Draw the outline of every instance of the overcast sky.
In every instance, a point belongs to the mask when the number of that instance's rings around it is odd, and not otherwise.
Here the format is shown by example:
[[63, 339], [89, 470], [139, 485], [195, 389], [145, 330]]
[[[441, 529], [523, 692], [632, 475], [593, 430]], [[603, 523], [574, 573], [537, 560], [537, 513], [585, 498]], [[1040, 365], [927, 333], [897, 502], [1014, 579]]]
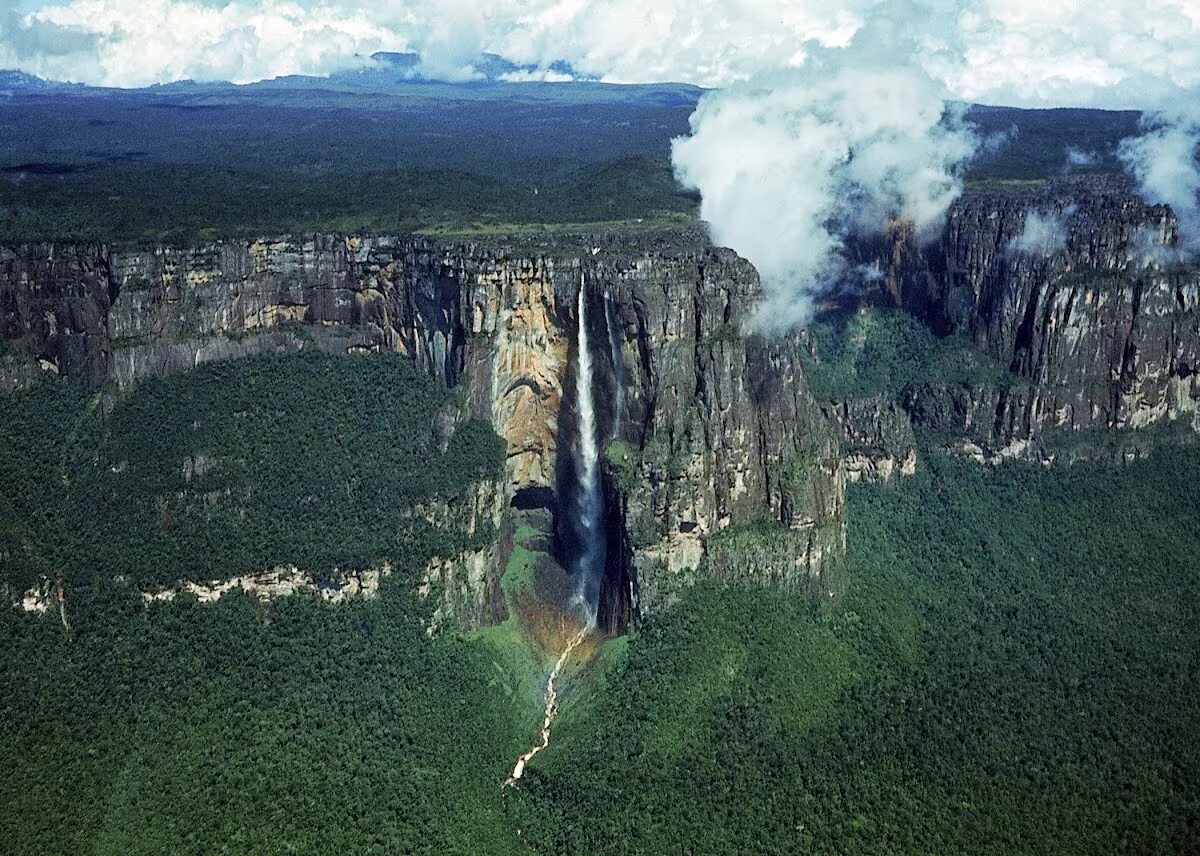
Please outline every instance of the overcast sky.
[[244, 82], [289, 73], [323, 74], [353, 64], [376, 50], [421, 52], [427, 74], [447, 78], [470, 77], [470, 57], [486, 50], [519, 62], [544, 65], [564, 59], [580, 71], [614, 81], [683, 81], [721, 87], [767, 70], [799, 66], [813, 46], [843, 46], [879, 9], [917, 8], [912, 38], [920, 65], [955, 98], [1017, 105], [1076, 104], [1143, 107], [1169, 100], [1182, 90], [1200, 89], [1200, 0], [918, 0], [901, 3], [866, 0], [625, 0], [400, 0], [386, 3], [189, 0], [0, 0], [0, 67], [18, 68], [44, 77], [132, 87], [183, 78]]

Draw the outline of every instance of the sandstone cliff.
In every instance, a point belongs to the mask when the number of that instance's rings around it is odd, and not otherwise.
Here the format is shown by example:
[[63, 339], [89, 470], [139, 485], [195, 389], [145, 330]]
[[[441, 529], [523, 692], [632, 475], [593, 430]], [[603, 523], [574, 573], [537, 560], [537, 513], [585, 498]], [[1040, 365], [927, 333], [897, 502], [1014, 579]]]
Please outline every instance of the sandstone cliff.
[[[759, 293], [757, 275], [747, 263], [728, 250], [709, 250], [701, 254], [670, 258], [644, 257], [628, 267], [596, 270], [612, 297], [625, 409], [608, 456], [621, 489], [625, 525], [644, 609], [666, 602], [700, 575], [746, 579], [767, 579], [782, 586], [822, 586], [821, 574], [831, 572], [844, 545], [843, 478], [836, 436], [811, 396], [800, 365], [798, 341], [790, 337], [768, 340], [744, 333]], [[772, 543], [788, 545], [776, 562], [763, 564], [742, 553], [710, 550], [712, 535], [769, 521], [778, 524], [790, 534]]]
[[[550, 542], [560, 575], [570, 566], [571, 542], [560, 525], [573, 480], [579, 288], [585, 289], [599, 427], [605, 447], [603, 482], [609, 538], [601, 614], [609, 630], [671, 601], [683, 587], [707, 575], [835, 592], [837, 559], [844, 539], [843, 494], [845, 480], [886, 480], [914, 470], [916, 433], [930, 432], [956, 450], [984, 460], [1053, 457], [1060, 437], [1167, 424], [1200, 431], [1200, 271], [1174, 254], [1176, 223], [1169, 209], [1143, 204], [1121, 180], [1089, 178], [970, 190], [953, 208], [940, 238], [920, 245], [904, 227], [848, 248], [855, 261], [878, 270], [878, 286], [857, 300], [905, 307], [941, 334], [965, 337], [1020, 382], [927, 380], [884, 394], [815, 402], [804, 372], [814, 344], [803, 336], [762, 340], [746, 328], [760, 286], [749, 264], [689, 233], [505, 238], [481, 241], [323, 235], [138, 251], [52, 244], [0, 249], [0, 381], [12, 388], [50, 370], [92, 385], [106, 383], [115, 397], [142, 377], [178, 371], [209, 361], [274, 350], [317, 348], [338, 352], [386, 350], [406, 353], [426, 372], [461, 392], [458, 414], [488, 418], [507, 444], [505, 474], [460, 512], [503, 533], [492, 545], [432, 562], [419, 588], [438, 594], [437, 618], [467, 627], [499, 619], [505, 610], [498, 582], [522, 523], [558, 533]], [[548, 576], [543, 593], [565, 590]]]
[[[313, 236], [305, 239], [215, 243], [201, 248], [136, 251], [45, 245], [0, 249], [0, 305], [9, 353], [1, 369], [12, 387], [43, 369], [93, 384], [107, 382], [119, 392], [143, 377], [180, 371], [204, 362], [275, 350], [318, 348], [334, 351], [390, 350], [409, 354], [424, 371], [461, 390], [461, 414], [489, 418], [507, 445], [503, 482], [492, 487], [474, 516], [503, 524], [504, 508], [538, 508], [560, 514], [571, 462], [559, 443], [572, 438], [578, 289], [585, 288], [597, 367], [596, 394], [606, 437], [612, 440], [604, 481], [611, 544], [602, 611], [606, 627], [617, 630], [636, 612], [655, 610], [704, 573], [808, 586], [835, 562], [843, 541], [842, 482], [836, 439], [807, 390], [794, 340], [762, 341], [743, 330], [759, 289], [754, 271], [733, 253], [713, 249], [699, 235], [639, 236], [467, 243], [416, 238]], [[503, 616], [497, 581], [506, 560], [500, 542], [490, 548], [435, 560], [419, 588], [439, 593], [436, 617], [468, 627]], [[717, 562], [707, 549], [711, 535], [766, 520], [789, 532], [778, 560], [767, 569], [726, 550]]]

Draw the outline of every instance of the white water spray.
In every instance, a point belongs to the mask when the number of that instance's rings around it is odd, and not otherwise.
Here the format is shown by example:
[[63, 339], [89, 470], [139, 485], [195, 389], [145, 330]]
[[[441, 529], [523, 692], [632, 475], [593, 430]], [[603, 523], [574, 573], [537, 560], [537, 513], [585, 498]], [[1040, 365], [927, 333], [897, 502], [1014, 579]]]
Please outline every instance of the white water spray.
[[544, 717], [538, 741], [526, 752], [519, 757], [505, 785], [513, 787], [522, 777], [528, 763], [535, 755], [547, 747], [549, 743], [551, 727], [558, 711], [556, 681], [569, 656], [584, 639], [591, 628], [585, 625], [569, 642], [557, 660], [548, 679], [545, 697]]
[[604, 297], [606, 328], [610, 346], [615, 392], [615, 404], [613, 413], [610, 440], [617, 440], [623, 408], [622, 358], [619, 340], [614, 333], [616, 329], [612, 313], [612, 301], [609, 293], [606, 289]]
[[578, 494], [580, 527], [583, 541], [576, 568], [577, 577], [575, 601], [582, 606], [588, 629], [596, 625], [601, 578], [603, 573], [602, 497], [598, 476], [598, 453], [593, 396], [592, 364], [589, 344], [584, 283], [581, 275], [577, 311], [578, 329], [577, 348], [578, 352], [577, 397], [579, 418], [578, 435], [579, 490]]

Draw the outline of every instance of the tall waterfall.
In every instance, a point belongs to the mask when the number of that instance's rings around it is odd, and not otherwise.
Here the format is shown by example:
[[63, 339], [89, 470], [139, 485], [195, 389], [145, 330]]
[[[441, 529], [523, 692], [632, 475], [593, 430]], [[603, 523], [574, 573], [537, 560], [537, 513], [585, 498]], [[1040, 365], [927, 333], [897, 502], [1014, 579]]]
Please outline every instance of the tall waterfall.
[[622, 363], [621, 346], [617, 335], [612, 313], [612, 301], [609, 293], [606, 289], [604, 296], [605, 317], [606, 327], [611, 353], [615, 398], [610, 436], [611, 440], [618, 439], [620, 424], [623, 408], [623, 398], [624, 394], [621, 367]]
[[577, 581], [576, 600], [583, 608], [587, 624], [590, 628], [596, 624], [605, 557], [605, 539], [602, 531], [603, 517], [603, 505], [598, 473], [598, 451], [593, 393], [592, 362], [590, 353], [587, 319], [587, 304], [583, 279], [581, 274], [578, 298], [577, 378], [578, 440], [577, 447], [579, 490], [577, 491], [579, 520], [582, 543], [576, 566]]
[[[515, 786], [522, 778], [530, 761], [549, 745], [551, 729], [558, 712], [558, 681], [571, 655], [597, 626], [603, 577], [605, 572], [607, 542], [604, 530], [604, 503], [600, 479], [592, 354], [590, 349], [585, 280], [581, 272], [577, 299], [576, 420], [577, 439], [573, 450], [575, 484], [567, 487], [573, 497], [573, 514], [567, 518], [576, 550], [574, 563], [575, 589], [572, 607], [581, 611], [584, 624], [566, 644], [550, 672], [546, 683], [542, 724], [533, 745], [519, 757], [505, 783], [506, 787]], [[614, 328], [610, 295], [604, 291], [605, 329], [613, 363], [616, 403], [610, 439], [617, 437], [622, 406], [620, 347]]]

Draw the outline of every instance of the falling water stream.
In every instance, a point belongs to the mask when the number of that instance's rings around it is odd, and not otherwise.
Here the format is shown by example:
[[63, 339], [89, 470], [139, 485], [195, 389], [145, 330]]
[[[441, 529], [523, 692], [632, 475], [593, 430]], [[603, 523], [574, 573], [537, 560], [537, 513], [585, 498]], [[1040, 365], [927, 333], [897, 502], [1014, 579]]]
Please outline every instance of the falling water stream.
[[582, 543], [576, 569], [577, 576], [575, 602], [582, 607], [587, 627], [594, 627], [597, 619], [601, 580], [603, 572], [602, 496], [598, 475], [598, 453], [593, 395], [592, 361], [589, 346], [585, 290], [581, 279], [578, 300], [577, 376], [579, 485], [578, 493], [580, 530], [582, 535]]

